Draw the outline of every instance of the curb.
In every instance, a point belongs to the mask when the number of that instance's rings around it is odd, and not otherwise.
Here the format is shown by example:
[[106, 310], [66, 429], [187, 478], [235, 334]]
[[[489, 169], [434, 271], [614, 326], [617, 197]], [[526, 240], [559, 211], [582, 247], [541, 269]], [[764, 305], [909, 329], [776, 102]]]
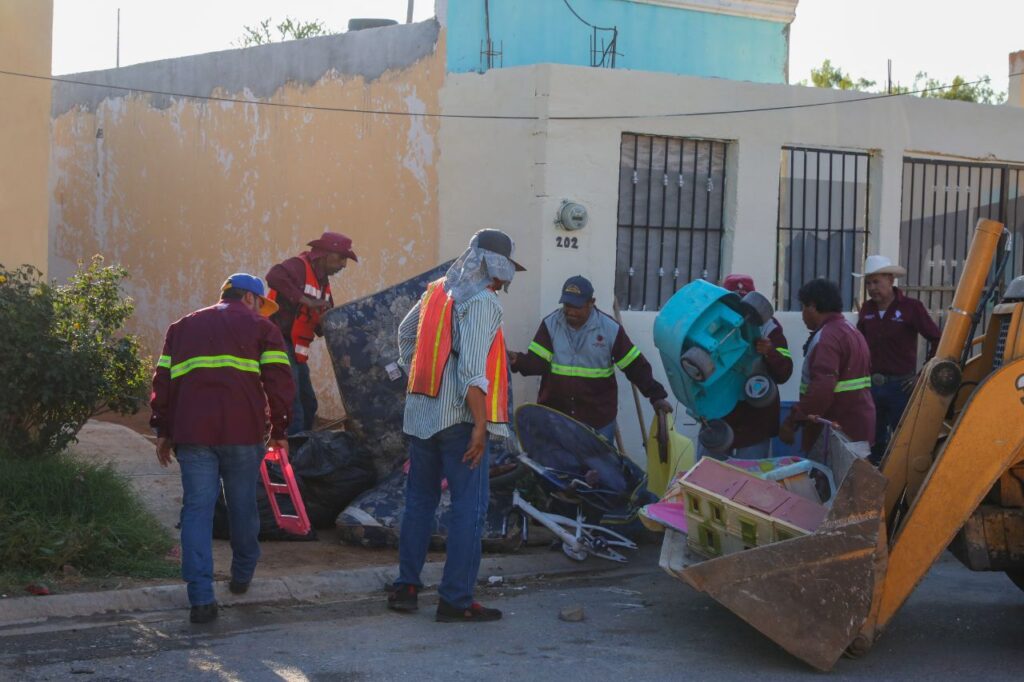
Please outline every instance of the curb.
[[[51, 618], [85, 617], [109, 613], [139, 611], [157, 611], [189, 608], [185, 584], [175, 584], [99, 592], [78, 593], [40, 597], [19, 597], [0, 601], [0, 627], [38, 623]], [[228, 590], [226, 581], [215, 582], [215, 590], [218, 602], [223, 605], [233, 605], [284, 602], [308, 603], [331, 597], [379, 592], [394, 579], [397, 568], [394, 564], [372, 567], [266, 579], [256, 579], [245, 595], [233, 595]], [[547, 552], [543, 554], [491, 556], [482, 558], [479, 575], [484, 583], [490, 575], [499, 575], [505, 578], [534, 578], [542, 574], [550, 575], [599, 572], [621, 568], [623, 564], [593, 558], [584, 562], [571, 561], [560, 552]], [[427, 585], [437, 584], [441, 577], [444, 562], [430, 562], [423, 567], [422, 578]]]

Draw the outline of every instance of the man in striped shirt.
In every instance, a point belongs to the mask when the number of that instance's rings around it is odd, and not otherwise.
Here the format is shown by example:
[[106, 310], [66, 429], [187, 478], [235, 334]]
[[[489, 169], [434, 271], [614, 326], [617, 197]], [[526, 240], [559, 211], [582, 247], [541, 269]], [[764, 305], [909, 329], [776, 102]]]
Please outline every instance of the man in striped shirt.
[[441, 622], [480, 622], [500, 619], [501, 611], [484, 607], [472, 599], [480, 563], [483, 523], [489, 501], [488, 437], [510, 437], [508, 371], [501, 327], [503, 312], [496, 291], [507, 287], [517, 270], [524, 269], [512, 260], [514, 245], [509, 237], [499, 230], [480, 230], [442, 280], [433, 283], [405, 317], [399, 327], [400, 365], [410, 373], [403, 428], [410, 441], [410, 466], [399, 539], [400, 573], [388, 597], [388, 608], [406, 612], [418, 609], [417, 594], [422, 585], [420, 575], [427, 553], [443, 479], [447, 480], [452, 510], [447, 539], [447, 557], [440, 587], [436, 619]]
[[230, 589], [234, 593], [245, 593], [252, 578], [260, 553], [257, 537], [260, 529], [256, 498], [260, 464], [265, 454], [268, 431], [272, 444], [287, 450], [286, 431], [291, 414], [294, 385], [281, 331], [265, 317], [277, 309], [260, 278], [237, 272], [224, 283], [220, 302], [187, 315], [169, 327], [153, 379], [151, 424], [158, 438], [156, 454], [161, 466], [169, 466], [173, 452], [180, 466], [183, 491], [181, 518], [182, 577], [187, 583], [192, 623], [205, 623], [218, 617], [213, 587], [212, 533], [214, 506], [223, 486], [231, 530], [232, 559]]

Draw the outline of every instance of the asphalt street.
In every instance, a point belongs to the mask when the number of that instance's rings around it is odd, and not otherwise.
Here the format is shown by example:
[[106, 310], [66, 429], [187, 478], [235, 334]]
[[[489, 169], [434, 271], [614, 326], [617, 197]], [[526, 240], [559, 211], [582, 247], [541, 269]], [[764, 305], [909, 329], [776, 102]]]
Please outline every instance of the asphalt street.
[[[52, 622], [0, 629], [0, 680], [146, 680], [287, 680], [319, 682], [377, 680], [518, 680], [567, 682], [609, 680], [779, 680], [823, 678], [705, 596], [658, 571], [652, 552], [645, 552], [621, 571], [580, 577], [537, 578], [481, 590], [480, 599], [505, 611], [502, 622], [475, 625], [434, 623], [435, 596], [427, 592], [418, 613], [404, 616], [385, 611], [382, 593], [315, 605], [238, 607], [222, 610], [220, 620], [209, 626], [190, 626], [185, 612], [160, 612]], [[841, 659], [829, 679], [934, 680], [961, 679], [1020, 680], [1024, 666], [1024, 594], [1001, 574], [971, 573], [946, 556], [933, 569], [870, 653], [859, 659]], [[586, 617], [581, 623], [558, 620], [560, 609], [582, 604]]]

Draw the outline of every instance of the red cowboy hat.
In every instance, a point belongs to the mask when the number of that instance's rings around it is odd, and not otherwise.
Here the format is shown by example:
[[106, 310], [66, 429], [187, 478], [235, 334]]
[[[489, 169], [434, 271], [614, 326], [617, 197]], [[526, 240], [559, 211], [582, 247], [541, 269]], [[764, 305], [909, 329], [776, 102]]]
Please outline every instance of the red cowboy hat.
[[340, 233], [330, 232], [324, 232], [320, 238], [308, 242], [308, 245], [314, 248], [339, 254], [358, 263], [358, 257], [352, 249], [352, 239]]

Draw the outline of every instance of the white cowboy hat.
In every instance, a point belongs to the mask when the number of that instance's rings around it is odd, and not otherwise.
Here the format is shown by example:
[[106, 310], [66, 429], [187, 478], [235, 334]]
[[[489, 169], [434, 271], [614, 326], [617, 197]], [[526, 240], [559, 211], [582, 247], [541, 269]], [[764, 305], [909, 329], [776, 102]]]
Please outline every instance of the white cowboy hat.
[[863, 273], [852, 273], [854, 277], [864, 277], [876, 274], [891, 274], [897, 277], [905, 276], [907, 273], [906, 269], [894, 263], [887, 257], [880, 255], [869, 255], [866, 260]]

